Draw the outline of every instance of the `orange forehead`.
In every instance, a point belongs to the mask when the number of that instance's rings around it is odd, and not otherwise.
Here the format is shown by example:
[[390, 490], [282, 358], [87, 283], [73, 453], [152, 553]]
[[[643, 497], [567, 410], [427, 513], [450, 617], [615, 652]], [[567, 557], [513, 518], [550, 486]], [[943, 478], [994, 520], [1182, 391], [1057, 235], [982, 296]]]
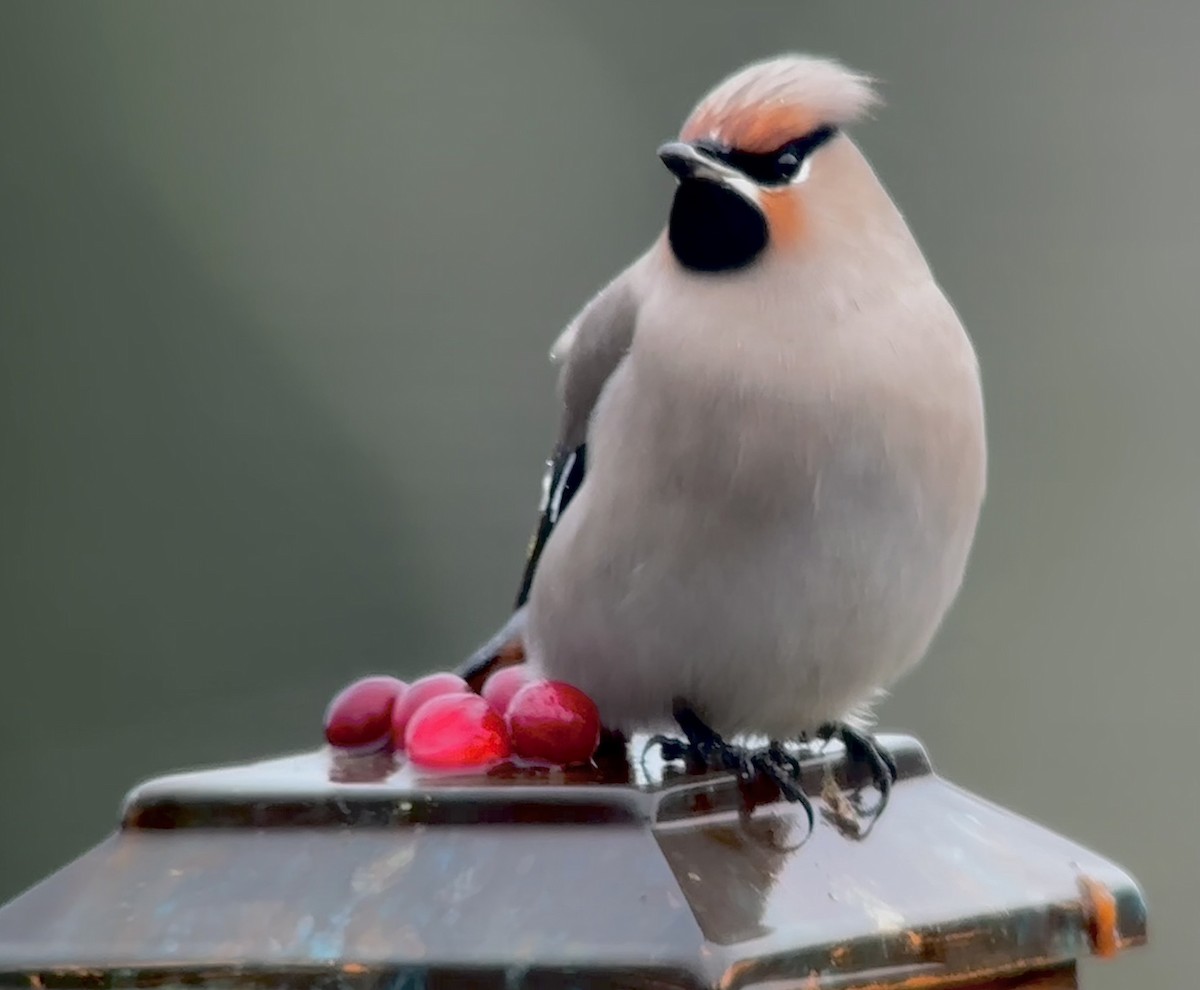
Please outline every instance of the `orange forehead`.
[[794, 139], [813, 131], [820, 123], [809, 109], [796, 105], [783, 103], [774, 105], [733, 108], [726, 107], [712, 108], [701, 107], [685, 125], [680, 136], [683, 141], [690, 142], [704, 139], [713, 140], [735, 149], [750, 152], [766, 152], [774, 150]]

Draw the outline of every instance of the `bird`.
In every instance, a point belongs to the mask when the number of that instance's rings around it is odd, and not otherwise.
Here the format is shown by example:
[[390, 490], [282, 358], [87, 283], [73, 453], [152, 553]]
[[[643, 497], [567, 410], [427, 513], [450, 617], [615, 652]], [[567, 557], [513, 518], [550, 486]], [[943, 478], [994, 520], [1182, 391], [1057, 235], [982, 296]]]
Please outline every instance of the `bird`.
[[[658, 156], [677, 181], [665, 226], [647, 250], [589, 301], [552, 344], [561, 420], [542, 486], [539, 518], [510, 620], [459, 669], [476, 684], [498, 665], [524, 661], [541, 675], [573, 683], [595, 700], [605, 725], [622, 733], [677, 727], [685, 737], [670, 754], [692, 754], [705, 764], [795, 778], [797, 764], [783, 753], [783, 741], [841, 736], [850, 757], [865, 760], [885, 799], [896, 768], [868, 731], [870, 705], [924, 656], [963, 582], [985, 494], [987, 467], [983, 396], [976, 350], [900, 212], [848, 130], [881, 105], [875, 80], [831, 58], [786, 53], [742, 67], [703, 97]], [[750, 736], [771, 741], [757, 751], [735, 743]]]

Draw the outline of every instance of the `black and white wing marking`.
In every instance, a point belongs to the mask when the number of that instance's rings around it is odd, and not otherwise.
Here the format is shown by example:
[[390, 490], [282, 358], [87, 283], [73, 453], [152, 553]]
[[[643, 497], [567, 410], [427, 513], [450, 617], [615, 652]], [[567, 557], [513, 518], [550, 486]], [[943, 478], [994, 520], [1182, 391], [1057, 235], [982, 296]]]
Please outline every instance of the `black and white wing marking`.
[[582, 484], [586, 465], [586, 443], [558, 453], [549, 463], [544, 478], [538, 525], [531, 540], [524, 571], [512, 615], [502, 628], [467, 658], [455, 671], [476, 690], [480, 690], [490, 673], [498, 667], [521, 662], [525, 659], [523, 642], [526, 604], [540, 558], [550, 534]]
[[544, 478], [539, 521], [531, 541], [524, 571], [514, 607], [518, 609], [526, 604], [539, 560], [551, 533], [583, 482], [586, 468], [586, 442], [573, 449], [559, 453], [549, 462]]

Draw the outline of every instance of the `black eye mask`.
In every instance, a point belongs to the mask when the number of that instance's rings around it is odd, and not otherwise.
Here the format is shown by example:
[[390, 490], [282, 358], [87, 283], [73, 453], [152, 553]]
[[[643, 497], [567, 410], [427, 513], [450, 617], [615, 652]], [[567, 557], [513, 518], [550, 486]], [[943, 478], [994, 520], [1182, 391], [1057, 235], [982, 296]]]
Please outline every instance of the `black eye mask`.
[[734, 168], [758, 184], [764, 186], [784, 185], [791, 181], [798, 173], [805, 159], [839, 133], [835, 126], [824, 125], [799, 138], [795, 139], [772, 151], [759, 153], [734, 149], [706, 140], [697, 141], [694, 146], [706, 155]]

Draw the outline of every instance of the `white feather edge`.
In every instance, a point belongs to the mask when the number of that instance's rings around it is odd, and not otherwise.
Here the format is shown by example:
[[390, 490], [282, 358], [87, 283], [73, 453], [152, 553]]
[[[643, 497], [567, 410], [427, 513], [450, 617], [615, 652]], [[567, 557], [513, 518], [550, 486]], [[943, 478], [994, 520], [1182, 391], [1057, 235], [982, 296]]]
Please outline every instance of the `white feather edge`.
[[560, 333], [549, 350], [549, 358], [552, 364], [560, 364], [565, 360], [571, 349], [578, 331], [579, 320], [574, 320]]

